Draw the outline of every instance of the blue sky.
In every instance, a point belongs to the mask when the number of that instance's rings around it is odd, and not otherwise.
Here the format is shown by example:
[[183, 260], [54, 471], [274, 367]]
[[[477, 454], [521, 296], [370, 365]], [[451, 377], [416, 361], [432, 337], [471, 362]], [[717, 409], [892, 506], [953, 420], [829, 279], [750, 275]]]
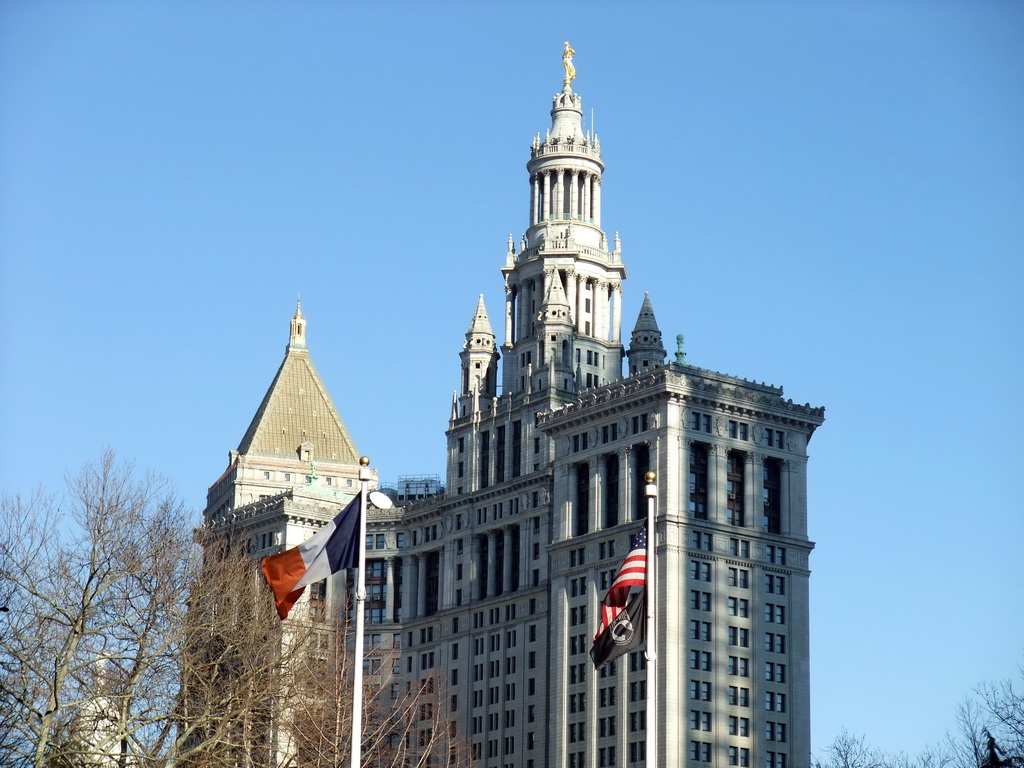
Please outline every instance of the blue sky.
[[0, 491], [51, 486], [108, 447], [172, 478], [198, 515], [208, 485], [222, 472], [282, 358], [296, 297], [301, 294], [314, 359], [359, 448], [385, 476], [443, 472], [445, 429], [461, 343], [480, 292], [493, 318], [501, 316], [504, 243], [527, 226], [529, 141], [549, 125], [550, 98], [560, 88], [562, 40], [576, 48], [577, 89], [603, 143], [603, 224], [623, 237], [627, 331], [647, 290], [666, 338], [685, 333], [690, 363], [784, 386], [789, 398], [827, 407], [827, 421], [810, 444], [813, 744], [818, 751], [844, 727], [884, 749], [915, 751], [953, 726], [953, 707], [979, 681], [1013, 676], [1024, 657], [1024, 502], [1020, 490], [1024, 203], [1024, 6], [1016, 3], [691, 2], [666, 5], [498, 3], [330, 3], [298, 2], [3, 3], [0, 7]]

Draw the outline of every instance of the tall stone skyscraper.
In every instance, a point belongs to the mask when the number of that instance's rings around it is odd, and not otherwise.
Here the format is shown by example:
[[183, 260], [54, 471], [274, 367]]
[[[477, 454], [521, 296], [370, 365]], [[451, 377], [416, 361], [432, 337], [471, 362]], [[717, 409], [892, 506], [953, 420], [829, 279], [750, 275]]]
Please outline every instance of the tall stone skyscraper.
[[475, 766], [583, 768], [645, 763], [647, 750], [644, 653], [632, 653], [595, 672], [588, 655], [599, 621], [599, 605], [644, 515], [643, 477], [653, 469], [659, 489], [656, 534], [659, 681], [657, 685], [659, 766], [735, 765], [762, 768], [803, 768], [809, 764], [808, 560], [813, 544], [807, 539], [806, 446], [825, 411], [785, 399], [782, 389], [696, 367], [685, 360], [680, 337], [675, 361], [669, 363], [650, 297], [646, 295], [626, 349], [620, 341], [623, 265], [618, 235], [610, 241], [602, 226], [601, 193], [604, 169], [598, 136], [582, 131], [582, 101], [567, 78], [551, 109], [551, 128], [531, 146], [528, 228], [518, 244], [510, 237], [504, 265], [504, 341], [499, 348], [482, 296], [473, 313], [461, 354], [461, 374], [447, 433], [446, 493], [405, 510], [410, 546], [405, 553], [403, 628], [407, 641], [403, 672], [417, 678], [440, 677], [450, 690], [449, 714], [471, 745]]
[[[807, 443], [824, 418], [824, 409], [795, 403], [775, 387], [697, 367], [686, 360], [680, 336], [674, 361], [669, 361], [651, 298], [646, 294], [625, 348], [622, 342], [622, 287], [626, 274], [617, 233], [610, 240], [602, 226], [603, 163], [599, 137], [582, 129], [583, 99], [572, 88], [571, 49], [567, 47], [566, 80], [553, 99], [550, 129], [531, 143], [526, 233], [509, 241], [502, 268], [505, 296], [498, 341], [482, 296], [477, 301], [458, 357], [461, 368], [451, 405], [444, 490], [369, 520], [368, 567], [376, 600], [367, 619], [374, 643], [401, 650], [395, 670], [402, 683], [446, 691], [446, 720], [469, 745], [473, 766], [492, 768], [599, 768], [647, 763], [647, 669], [642, 649], [595, 671], [588, 655], [601, 617], [599, 605], [645, 516], [644, 475], [655, 471], [659, 492], [654, 536], [657, 568], [658, 766], [804, 768], [810, 765], [808, 609]], [[246, 525], [259, 555], [302, 541], [349, 496], [357, 473], [355, 448], [307, 357], [302, 314], [297, 312], [285, 361], [228, 469], [211, 489], [206, 521], [215, 527]], [[329, 597], [334, 586], [311, 593]], [[420, 728], [437, 727], [427, 716]]]

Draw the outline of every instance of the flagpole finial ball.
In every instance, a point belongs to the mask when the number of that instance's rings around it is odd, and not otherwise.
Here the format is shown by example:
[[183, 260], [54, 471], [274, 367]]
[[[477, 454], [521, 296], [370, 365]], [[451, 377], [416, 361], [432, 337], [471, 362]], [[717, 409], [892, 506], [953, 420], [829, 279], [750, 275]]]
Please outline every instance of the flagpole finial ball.
[[370, 464], [370, 460], [367, 456], [362, 456], [359, 460], [359, 463], [361, 467], [366, 467]]
[[646, 473], [645, 478], [647, 483], [652, 484], [656, 481], [656, 473], [650, 471]]

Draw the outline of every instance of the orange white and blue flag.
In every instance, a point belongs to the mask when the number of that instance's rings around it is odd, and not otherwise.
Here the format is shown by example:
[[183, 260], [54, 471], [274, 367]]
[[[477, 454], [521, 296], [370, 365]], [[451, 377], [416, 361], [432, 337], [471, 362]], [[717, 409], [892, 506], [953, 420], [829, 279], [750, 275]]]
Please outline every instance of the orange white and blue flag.
[[285, 618], [306, 587], [344, 569], [357, 567], [359, 551], [359, 533], [360, 495], [357, 495], [333, 520], [300, 545], [263, 559], [261, 568], [267, 582], [273, 591], [278, 614], [281, 619]]

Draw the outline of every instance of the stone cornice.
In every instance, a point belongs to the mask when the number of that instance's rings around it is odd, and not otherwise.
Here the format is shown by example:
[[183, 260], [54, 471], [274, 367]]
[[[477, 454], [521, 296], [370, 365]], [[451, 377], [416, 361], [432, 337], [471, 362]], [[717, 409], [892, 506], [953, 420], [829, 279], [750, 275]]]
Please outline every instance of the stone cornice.
[[782, 389], [681, 365], [671, 363], [665, 367], [590, 390], [579, 395], [576, 402], [559, 409], [537, 414], [537, 425], [543, 427], [569, 427], [579, 423], [592, 421], [597, 406], [598, 410], [610, 414], [627, 407], [633, 407], [645, 400], [655, 400], [665, 396], [676, 395], [686, 401], [701, 403], [714, 407], [733, 407], [754, 417], [789, 420], [795, 423], [803, 423], [813, 429], [824, 421], [824, 408], [797, 404], [782, 397]]
[[498, 500], [507, 500], [528, 491], [549, 488], [553, 478], [553, 474], [549, 471], [531, 472], [514, 479], [490, 486], [486, 489], [458, 494], [431, 497], [418, 502], [412, 507], [405, 508], [404, 522], [411, 526], [457, 511], [470, 510], [493, 503]]

